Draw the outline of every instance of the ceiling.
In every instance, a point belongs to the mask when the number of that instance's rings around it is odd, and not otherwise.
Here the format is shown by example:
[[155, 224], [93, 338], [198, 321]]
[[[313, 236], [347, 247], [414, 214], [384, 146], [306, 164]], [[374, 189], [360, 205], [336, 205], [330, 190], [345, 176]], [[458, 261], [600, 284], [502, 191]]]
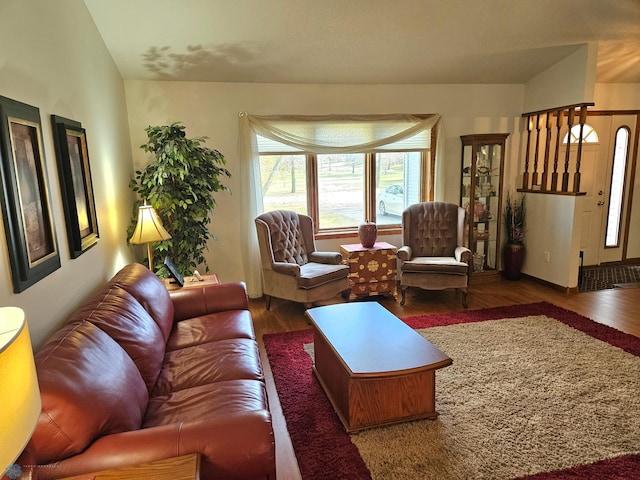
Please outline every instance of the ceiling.
[[524, 83], [574, 51], [582, 44], [593, 42], [599, 44], [597, 81], [603, 83], [640, 83], [640, 0], [254, 0], [84, 0], [124, 79], [154, 79], [184, 81], [345, 84], [429, 84]]

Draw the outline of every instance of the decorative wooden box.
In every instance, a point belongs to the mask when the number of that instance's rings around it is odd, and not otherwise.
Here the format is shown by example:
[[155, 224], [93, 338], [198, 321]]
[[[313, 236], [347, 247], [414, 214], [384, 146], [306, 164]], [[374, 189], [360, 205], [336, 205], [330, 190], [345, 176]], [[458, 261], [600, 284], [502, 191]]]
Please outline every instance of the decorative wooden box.
[[396, 295], [396, 247], [385, 242], [376, 242], [372, 248], [366, 248], [359, 244], [340, 245], [340, 252], [346, 264], [350, 266], [349, 281], [349, 301], [361, 297], [387, 294]]

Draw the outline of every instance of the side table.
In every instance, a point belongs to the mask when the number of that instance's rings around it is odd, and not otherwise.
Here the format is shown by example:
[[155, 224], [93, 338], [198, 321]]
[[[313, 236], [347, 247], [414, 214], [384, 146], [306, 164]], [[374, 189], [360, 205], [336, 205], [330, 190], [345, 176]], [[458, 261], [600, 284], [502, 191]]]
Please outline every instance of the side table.
[[196, 277], [192, 276], [184, 276], [184, 283], [183, 287], [181, 287], [170, 279], [168, 278], [163, 279], [163, 282], [168, 291], [178, 290], [182, 288], [196, 288], [206, 286], [220, 284], [216, 274], [206, 274], [200, 276], [204, 279], [200, 282]]
[[361, 297], [387, 294], [396, 295], [396, 247], [386, 242], [376, 242], [373, 247], [369, 248], [364, 247], [360, 244], [340, 245], [340, 251], [346, 264], [350, 266], [349, 281], [349, 301]]
[[200, 454], [190, 454], [127, 467], [124, 467], [79, 475], [62, 479], [60, 480], [174, 480], [199, 480], [200, 476]]

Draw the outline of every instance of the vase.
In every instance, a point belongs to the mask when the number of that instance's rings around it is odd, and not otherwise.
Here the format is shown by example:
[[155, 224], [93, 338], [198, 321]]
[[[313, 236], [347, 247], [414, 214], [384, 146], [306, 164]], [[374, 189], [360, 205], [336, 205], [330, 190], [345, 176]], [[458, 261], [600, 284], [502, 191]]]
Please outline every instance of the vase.
[[511, 280], [519, 280], [521, 276], [521, 271], [525, 255], [525, 246], [522, 244], [517, 244], [507, 243], [504, 248], [503, 253], [503, 272], [506, 279]]
[[358, 229], [358, 235], [362, 246], [366, 248], [372, 248], [376, 242], [377, 236], [377, 227], [375, 223], [371, 222], [365, 222], [360, 225]]

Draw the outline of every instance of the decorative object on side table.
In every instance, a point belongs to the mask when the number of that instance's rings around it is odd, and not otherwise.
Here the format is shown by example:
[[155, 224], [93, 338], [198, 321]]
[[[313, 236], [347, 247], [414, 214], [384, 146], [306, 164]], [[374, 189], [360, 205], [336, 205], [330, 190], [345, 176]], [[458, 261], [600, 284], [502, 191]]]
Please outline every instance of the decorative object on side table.
[[517, 199], [508, 192], [506, 199], [506, 204], [504, 212], [504, 218], [507, 237], [507, 242], [504, 247], [503, 252], [503, 268], [505, 277], [510, 280], [519, 280], [525, 255], [525, 248], [524, 243], [526, 230], [525, 223], [525, 195], [520, 195]]
[[147, 254], [149, 269], [154, 273], [153, 254], [153, 250], [152, 243], [171, 239], [171, 235], [164, 229], [162, 222], [154, 208], [145, 204], [139, 207], [138, 218], [134, 231], [129, 239], [129, 243], [134, 244], [147, 244]]
[[[131, 179], [129, 186], [141, 198], [134, 205], [134, 211], [128, 231], [129, 238], [134, 230], [137, 209], [144, 198], [155, 208], [165, 227], [172, 235], [171, 239], [155, 243], [153, 248], [157, 253], [170, 256], [179, 271], [190, 272], [202, 265], [206, 265], [205, 272], [209, 271], [204, 255], [209, 239], [217, 239], [208, 228], [217, 202], [212, 194], [222, 191], [230, 191], [222, 182], [222, 177], [231, 177], [231, 173], [225, 168], [226, 161], [221, 152], [202, 146], [206, 137], [186, 138], [184, 126], [176, 122], [166, 126], [150, 126], [145, 129], [149, 141], [140, 147], [146, 152], [154, 154], [155, 160], [142, 171], [136, 171], [135, 177]], [[161, 266], [156, 273], [163, 278], [167, 276], [167, 270]]]
[[377, 225], [373, 222], [367, 221], [359, 225], [358, 234], [359, 238], [362, 246], [366, 248], [372, 248], [376, 242], [377, 236]]

